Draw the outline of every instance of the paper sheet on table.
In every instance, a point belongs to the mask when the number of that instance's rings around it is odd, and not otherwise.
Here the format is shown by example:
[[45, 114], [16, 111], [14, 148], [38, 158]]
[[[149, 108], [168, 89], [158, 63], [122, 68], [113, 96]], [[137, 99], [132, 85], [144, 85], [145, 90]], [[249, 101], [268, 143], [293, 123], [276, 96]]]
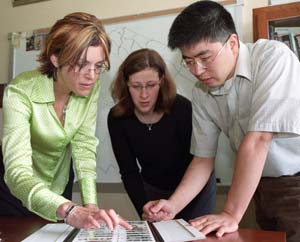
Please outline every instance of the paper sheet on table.
[[74, 228], [66, 224], [60, 223], [62, 224], [48, 224], [44, 226], [40, 229], [32, 234], [28, 237], [25, 239], [21, 241], [24, 242], [63, 242]]
[[154, 222], [153, 224], [156, 229], [159, 233], [164, 242], [173, 242], [192, 241], [196, 240], [205, 239], [206, 238], [203, 233], [202, 233], [185, 221], [185, 220], [181, 219], [177, 219], [175, 220], [171, 220], [158, 222]]

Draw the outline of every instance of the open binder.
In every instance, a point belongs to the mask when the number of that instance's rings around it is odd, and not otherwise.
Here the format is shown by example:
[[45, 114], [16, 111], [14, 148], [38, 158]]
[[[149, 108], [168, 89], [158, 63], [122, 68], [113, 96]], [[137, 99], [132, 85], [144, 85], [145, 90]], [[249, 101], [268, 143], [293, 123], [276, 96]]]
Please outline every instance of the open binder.
[[206, 237], [195, 228], [188, 223], [182, 219], [176, 219], [178, 220], [173, 220], [157, 222], [152, 223], [144, 221], [131, 221], [130, 223], [134, 229], [130, 231], [123, 229], [125, 228], [118, 227], [119, 231], [108, 231], [106, 227], [102, 227], [102, 232], [100, 228], [93, 231], [81, 230], [76, 230], [65, 242], [84, 242], [107, 241], [104, 237], [108, 236], [106, 239], [110, 238], [112, 242], [174, 242], [191, 241], [203, 239]]
[[75, 229], [68, 225], [64, 224], [48, 224], [25, 239], [23, 242], [54, 242], [52, 241], [61, 242], [93, 242], [102, 241], [109, 242], [107, 241], [116, 242], [172, 242], [193, 241], [203, 239], [206, 237], [195, 228], [182, 219], [173, 220], [150, 223], [146, 221], [128, 221], [133, 226], [133, 230], [127, 230], [120, 226], [111, 231], [104, 225], [97, 229], [83, 230]]

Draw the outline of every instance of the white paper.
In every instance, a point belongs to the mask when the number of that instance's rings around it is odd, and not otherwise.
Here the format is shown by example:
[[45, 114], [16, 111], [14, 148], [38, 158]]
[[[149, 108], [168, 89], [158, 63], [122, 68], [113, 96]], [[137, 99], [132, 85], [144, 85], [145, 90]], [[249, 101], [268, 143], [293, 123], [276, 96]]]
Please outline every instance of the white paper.
[[162, 221], [153, 223], [154, 226], [157, 230], [164, 241], [165, 242], [177, 242], [188, 241], [204, 239], [206, 238], [203, 234], [184, 220], [182, 219], [176, 219], [178, 220], [174, 220]]
[[60, 223], [62, 224], [59, 223], [55, 224], [48, 224], [44, 226], [40, 229], [34, 233], [32, 234], [24, 240], [21, 241], [23, 242], [63, 242], [64, 240], [68, 235], [74, 228], [66, 224]]

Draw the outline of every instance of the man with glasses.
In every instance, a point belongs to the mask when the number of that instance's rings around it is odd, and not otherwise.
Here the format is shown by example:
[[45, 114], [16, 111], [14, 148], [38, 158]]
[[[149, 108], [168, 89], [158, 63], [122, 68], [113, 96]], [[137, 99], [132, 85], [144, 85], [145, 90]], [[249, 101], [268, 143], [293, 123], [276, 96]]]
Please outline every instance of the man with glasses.
[[144, 208], [145, 213], [151, 214], [153, 220], [166, 219], [172, 219], [202, 188], [213, 169], [219, 135], [222, 131], [229, 139], [232, 148], [236, 153], [235, 169], [230, 190], [224, 208], [219, 214], [203, 216], [190, 220], [191, 224], [206, 234], [215, 230], [218, 237], [226, 233], [236, 231], [241, 220], [254, 193], [255, 195], [257, 221], [263, 229], [286, 231], [289, 242], [300, 241], [300, 179], [299, 175], [300, 167], [300, 65], [296, 56], [282, 43], [270, 40], [260, 40], [252, 44], [245, 44], [239, 41], [232, 17], [220, 4], [210, 1], [198, 1], [185, 9], [175, 20], [169, 32], [169, 47], [173, 49], [180, 48], [182, 55], [182, 62], [198, 80], [193, 90], [193, 132], [191, 144], [191, 152], [195, 155], [181, 182], [169, 199], [149, 202]]

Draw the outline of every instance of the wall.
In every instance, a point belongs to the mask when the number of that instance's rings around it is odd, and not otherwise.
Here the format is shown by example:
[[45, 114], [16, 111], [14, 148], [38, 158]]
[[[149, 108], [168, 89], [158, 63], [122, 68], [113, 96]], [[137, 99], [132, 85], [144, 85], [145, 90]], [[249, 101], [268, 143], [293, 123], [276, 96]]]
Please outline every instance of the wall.
[[255, 8], [263, 7], [268, 5], [268, 0], [244, 0], [243, 19], [244, 19], [243, 22], [244, 29], [243, 30], [243, 39], [241, 39], [245, 42], [252, 42], [253, 40], [253, 35], [252, 16], [252, 9]]
[[[38, 28], [49, 27], [58, 19], [63, 17], [68, 13], [76, 11], [84, 11], [92, 13], [101, 18], [110, 18], [114, 17], [161, 10], [182, 7], [183, 7], [195, 1], [191, 0], [154, 0], [150, 1], [146, 0], [125, 0], [121, 1], [115, 0], [90, 0], [86, 1], [82, 0], [51, 0], [38, 3], [15, 7], [12, 7], [12, 0], [0, 0], [0, 56], [0, 83], [5, 83], [8, 81], [9, 73], [9, 60], [10, 55], [9, 50], [9, 43], [7, 37], [9, 32], [20, 31], [30, 31]], [[266, 6], [268, 2], [267, 0], [244, 0], [244, 33], [242, 40], [252, 42], [252, 8], [257, 7]]]

